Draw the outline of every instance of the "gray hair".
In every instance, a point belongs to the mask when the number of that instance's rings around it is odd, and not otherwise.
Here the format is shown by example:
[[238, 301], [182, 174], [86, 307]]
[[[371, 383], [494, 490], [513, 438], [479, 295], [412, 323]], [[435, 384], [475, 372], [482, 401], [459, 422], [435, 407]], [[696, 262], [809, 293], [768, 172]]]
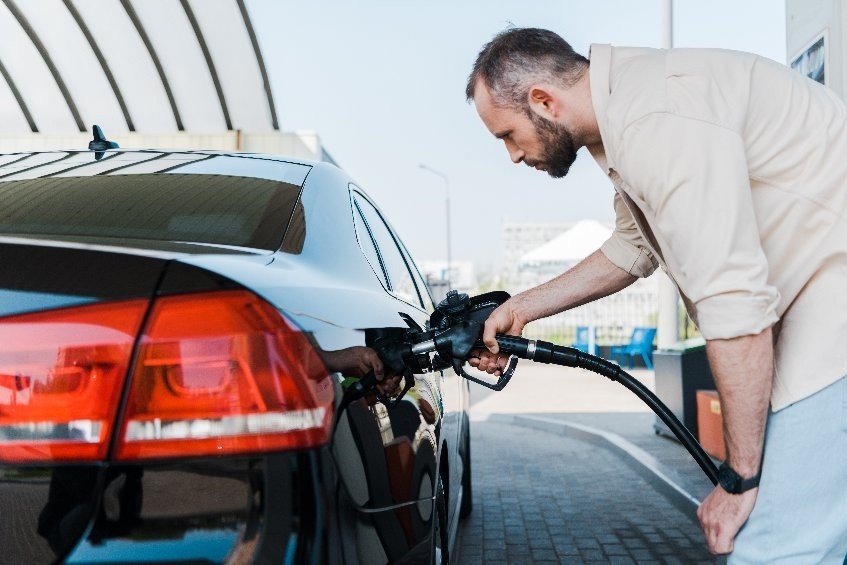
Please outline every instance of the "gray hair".
[[575, 52], [570, 45], [554, 32], [536, 28], [510, 28], [501, 32], [482, 48], [478, 55], [467, 83], [466, 94], [468, 102], [474, 99], [477, 80], [481, 78], [490, 91], [494, 105], [528, 109], [528, 94], [531, 86], [540, 82], [546, 82], [570, 87], [582, 77], [589, 64], [588, 59]]

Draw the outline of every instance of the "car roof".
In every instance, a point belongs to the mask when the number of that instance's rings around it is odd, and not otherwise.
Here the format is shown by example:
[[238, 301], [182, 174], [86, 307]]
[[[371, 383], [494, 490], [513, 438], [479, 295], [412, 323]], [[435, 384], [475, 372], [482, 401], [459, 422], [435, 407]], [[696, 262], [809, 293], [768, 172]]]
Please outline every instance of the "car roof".
[[[341, 171], [335, 164], [287, 155], [212, 150], [154, 149], [117, 148], [100, 151], [77, 149], [11, 152], [0, 154], [0, 181], [47, 176], [86, 176], [110, 172], [106, 161], [122, 164], [114, 168], [140, 174], [170, 171], [177, 172], [180, 167], [207, 160], [203, 167], [205, 173], [212, 174], [223, 174], [282, 180], [275, 164], [305, 167], [307, 171], [314, 168], [337, 172]], [[233, 173], [231, 166], [222, 166], [226, 163], [233, 164], [233, 159], [242, 161], [246, 168]], [[140, 166], [146, 161], [153, 161], [159, 159], [159, 163]], [[170, 165], [174, 160], [184, 160], [184, 164]], [[132, 155], [138, 155], [138, 162], [132, 163]], [[298, 182], [288, 179], [283, 179], [301, 185], [303, 178]], [[263, 162], [271, 167], [262, 167]], [[55, 159], [49, 158], [54, 155], [59, 156]], [[219, 161], [215, 157], [226, 158]], [[128, 168], [137, 166], [138, 170]]]
[[[40, 154], [61, 153], [89, 153], [93, 155], [99, 153], [105, 154], [122, 153], [166, 153], [176, 155], [185, 155], [194, 154], [198, 155], [219, 156], [254, 158], [273, 161], [293, 163], [314, 166], [326, 165], [336, 167], [332, 163], [308, 159], [291, 155], [258, 153], [254, 152], [199, 149], [144, 148], [123, 148], [108, 149], [100, 151], [76, 148], [61, 148], [38, 150], [0, 152], [0, 157], [17, 156], [24, 156]], [[1, 169], [5, 164], [0, 164]]]

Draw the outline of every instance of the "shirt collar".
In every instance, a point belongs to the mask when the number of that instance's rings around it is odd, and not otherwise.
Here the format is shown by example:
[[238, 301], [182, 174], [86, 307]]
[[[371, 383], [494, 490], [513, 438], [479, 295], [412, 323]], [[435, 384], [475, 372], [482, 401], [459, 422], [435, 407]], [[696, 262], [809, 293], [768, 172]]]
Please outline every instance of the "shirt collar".
[[612, 48], [610, 44], [592, 44], [589, 53], [590, 64], [589, 69], [589, 81], [592, 103], [603, 143], [605, 155], [598, 151], [592, 151], [592, 155], [601, 166], [607, 175], [614, 166], [609, 156], [605, 127], [607, 107], [610, 95], [610, 79]]

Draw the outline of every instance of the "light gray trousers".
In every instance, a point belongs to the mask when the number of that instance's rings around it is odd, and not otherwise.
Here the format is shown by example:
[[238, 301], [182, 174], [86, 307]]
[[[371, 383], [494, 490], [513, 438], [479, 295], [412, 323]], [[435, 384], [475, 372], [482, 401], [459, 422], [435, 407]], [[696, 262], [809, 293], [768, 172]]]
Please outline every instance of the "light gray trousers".
[[729, 559], [730, 565], [765, 564], [824, 564], [847, 565], [847, 376], [816, 394], [769, 415], [760, 488], [755, 507], [748, 521], [735, 540], [735, 548]]

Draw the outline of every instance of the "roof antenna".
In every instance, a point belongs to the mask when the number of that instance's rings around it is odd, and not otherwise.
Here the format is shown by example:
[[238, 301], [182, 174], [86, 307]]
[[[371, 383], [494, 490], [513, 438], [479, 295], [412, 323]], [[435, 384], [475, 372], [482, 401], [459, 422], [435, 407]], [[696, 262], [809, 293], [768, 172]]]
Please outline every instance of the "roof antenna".
[[93, 125], [92, 129], [93, 139], [88, 145], [88, 149], [95, 151], [95, 160], [99, 160], [103, 157], [106, 150], [119, 148], [118, 143], [107, 140], [99, 125]]

